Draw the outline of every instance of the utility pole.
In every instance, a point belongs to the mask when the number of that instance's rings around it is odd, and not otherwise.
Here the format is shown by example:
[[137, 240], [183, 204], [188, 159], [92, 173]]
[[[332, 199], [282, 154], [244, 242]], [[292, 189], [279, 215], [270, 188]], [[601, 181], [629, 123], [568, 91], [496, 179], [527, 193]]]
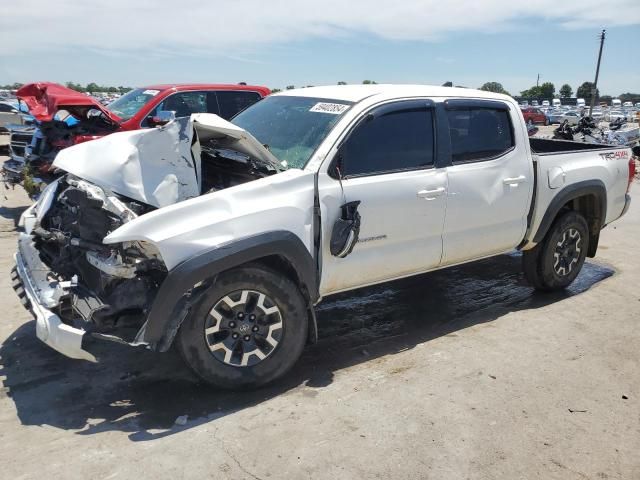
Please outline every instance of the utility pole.
[[537, 76], [536, 87], [540, 86], [539, 85], [540, 75], [538, 72]]
[[597, 85], [599, 74], [601, 60], [603, 48], [604, 43], [606, 34], [606, 30], [603, 29], [600, 36], [600, 45], [598, 58], [595, 79], [591, 93], [591, 100], [590, 105], [589, 116], [592, 116], [594, 106], [595, 106], [596, 95], [597, 89]]

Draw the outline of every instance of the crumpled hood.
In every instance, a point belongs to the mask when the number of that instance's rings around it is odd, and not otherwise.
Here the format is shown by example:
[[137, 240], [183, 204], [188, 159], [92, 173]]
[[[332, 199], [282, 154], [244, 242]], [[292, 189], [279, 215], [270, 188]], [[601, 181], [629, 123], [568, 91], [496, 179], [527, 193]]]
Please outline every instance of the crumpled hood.
[[46, 82], [26, 84], [16, 92], [16, 96], [27, 105], [31, 114], [39, 121], [51, 121], [55, 115], [60, 110], [66, 110], [75, 116], [82, 117], [90, 107], [102, 111], [104, 115], [115, 123], [119, 123], [120, 118], [107, 109], [95, 99], [89, 96], [56, 83]]
[[280, 169], [278, 160], [249, 133], [214, 114], [194, 114], [189, 117], [181, 118], [157, 128], [115, 133], [99, 139], [70, 147], [59, 152], [52, 166], [89, 181], [105, 189], [158, 208], [199, 196], [201, 189], [201, 174], [200, 143], [215, 138], [220, 145], [246, 154], [274, 170]]

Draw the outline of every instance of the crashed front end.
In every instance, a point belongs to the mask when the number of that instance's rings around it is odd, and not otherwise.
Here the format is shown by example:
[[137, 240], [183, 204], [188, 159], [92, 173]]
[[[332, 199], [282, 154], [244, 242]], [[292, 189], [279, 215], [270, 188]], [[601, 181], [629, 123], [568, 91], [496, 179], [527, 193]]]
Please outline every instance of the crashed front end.
[[150, 207], [111, 193], [71, 175], [67, 175], [48, 186], [38, 202], [22, 215], [21, 224], [25, 231], [19, 237], [14, 276], [14, 287], [26, 306], [30, 308], [37, 320], [37, 337], [68, 357], [96, 361], [91, 345], [94, 339], [112, 340], [134, 345], [141, 344], [140, 333], [148, 311], [167, 272], [156, 250], [143, 242], [131, 242], [109, 245], [101, 243], [104, 237], [122, 225], [149, 211]]
[[[145, 332], [152, 305], [156, 303], [158, 291], [172, 269], [201, 250], [229, 240], [231, 232], [257, 228], [264, 232], [266, 217], [253, 217], [245, 222], [238, 219], [255, 208], [249, 206], [276, 192], [271, 182], [263, 182], [259, 189], [237, 189], [247, 182], [265, 180], [279, 172], [272, 154], [247, 132], [215, 115], [197, 114], [154, 129], [121, 132], [62, 150], [53, 165], [67, 173], [46, 187], [36, 203], [21, 216], [20, 224], [25, 231], [20, 234], [13, 278], [17, 293], [37, 318], [37, 336], [51, 347], [72, 358], [96, 360], [93, 339], [110, 340], [164, 351], [172, 342], [146, 341]], [[293, 197], [283, 192], [279, 201], [291, 202]], [[186, 285], [185, 295], [190, 297], [193, 285]], [[290, 171], [291, 180], [303, 174]], [[234, 227], [234, 221], [242, 221], [242, 227]], [[295, 221], [305, 228], [301, 219]]]

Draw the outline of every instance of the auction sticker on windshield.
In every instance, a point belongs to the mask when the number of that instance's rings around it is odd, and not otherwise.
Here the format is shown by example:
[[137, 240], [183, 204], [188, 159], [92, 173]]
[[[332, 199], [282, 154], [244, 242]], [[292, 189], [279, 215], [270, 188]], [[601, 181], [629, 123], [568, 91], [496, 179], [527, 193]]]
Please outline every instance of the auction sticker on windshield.
[[337, 115], [341, 114], [346, 111], [349, 107], [349, 105], [333, 103], [329, 103], [319, 102], [314, 105], [309, 111], [312, 112], [316, 112], [333, 114]]

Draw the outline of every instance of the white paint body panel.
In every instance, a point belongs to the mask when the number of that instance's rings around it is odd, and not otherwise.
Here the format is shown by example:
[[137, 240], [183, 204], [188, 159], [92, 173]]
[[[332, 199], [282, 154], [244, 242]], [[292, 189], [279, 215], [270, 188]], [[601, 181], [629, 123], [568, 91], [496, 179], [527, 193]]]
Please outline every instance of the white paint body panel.
[[533, 170], [529, 147], [528, 137], [524, 124], [520, 110], [515, 103], [509, 103], [514, 132], [515, 148], [504, 155], [494, 160], [466, 163], [447, 167], [448, 185], [446, 204], [447, 213], [443, 231], [443, 265], [453, 264], [511, 250], [521, 242], [527, 228], [527, 216], [530, 208], [534, 185]]
[[[322, 240], [322, 272], [320, 289], [323, 295], [362, 286], [363, 282], [374, 283], [400, 276], [405, 276], [435, 268], [440, 264], [442, 251], [442, 228], [445, 215], [446, 195], [434, 196], [432, 200], [419, 197], [417, 193], [423, 190], [446, 190], [447, 178], [445, 169], [427, 169], [347, 179], [342, 181], [344, 198], [338, 181], [323, 173], [319, 180], [319, 193], [323, 223]], [[329, 247], [332, 227], [344, 201], [360, 200], [359, 212], [362, 218], [359, 240], [352, 252], [346, 258], [338, 258], [331, 255]]]
[[310, 252], [312, 243], [312, 221], [314, 182], [314, 173], [296, 169], [292, 169], [278, 174], [185, 201], [151, 212], [123, 225], [104, 239], [107, 244], [134, 240], [151, 241], [158, 249], [167, 267], [171, 269], [181, 262], [202, 251], [245, 237], [276, 230], [287, 230], [297, 235]]

